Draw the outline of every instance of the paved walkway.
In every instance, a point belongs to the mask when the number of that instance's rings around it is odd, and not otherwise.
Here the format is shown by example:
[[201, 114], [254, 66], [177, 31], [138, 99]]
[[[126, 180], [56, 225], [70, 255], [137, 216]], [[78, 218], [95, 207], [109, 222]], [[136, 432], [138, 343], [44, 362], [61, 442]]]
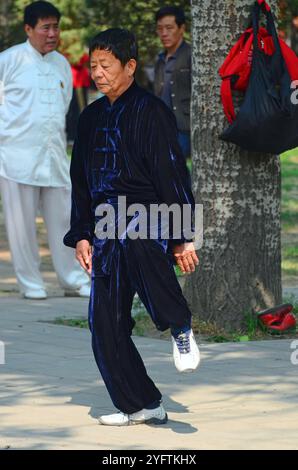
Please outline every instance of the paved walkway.
[[[278, 340], [246, 343], [206, 344], [201, 345], [202, 363], [196, 374], [178, 375], [172, 361], [170, 342], [138, 337], [134, 339], [144, 359], [149, 372], [164, 394], [164, 403], [169, 415], [169, 424], [156, 428], [142, 425], [123, 428], [98, 426], [96, 418], [99, 414], [113, 412], [113, 407], [97, 371], [90, 346], [90, 335], [88, 330], [60, 326], [48, 323], [57, 317], [65, 316], [69, 318], [81, 317], [87, 313], [87, 300], [76, 298], [63, 298], [52, 269], [41, 226], [42, 268], [50, 296], [46, 301], [27, 301], [19, 297], [5, 239], [0, 236], [0, 341], [5, 343], [6, 363], [0, 366], [0, 449], [246, 449], [298, 449], [298, 365], [291, 364], [291, 340]], [[297, 296], [297, 289], [287, 293]]]
[[45, 323], [59, 316], [77, 317], [86, 312], [88, 302], [84, 299], [53, 297], [45, 301], [25, 301], [15, 296], [4, 296], [0, 298], [1, 312], [1, 329], [0, 338], [6, 344], [6, 365], [0, 365], [1, 382], [0, 387], [0, 448], [25, 449], [263, 449], [298, 449], [298, 365], [292, 365], [290, 359], [291, 352], [289, 340], [202, 345], [202, 365], [195, 374], [181, 375], [177, 373], [172, 362], [170, 342], [166, 341], [135, 337], [135, 341], [153, 378], [164, 394], [164, 403], [169, 415], [169, 424], [158, 428], [141, 425], [124, 428], [103, 427], [97, 424], [96, 417], [101, 413], [113, 412], [113, 407], [98, 374], [91, 352], [89, 331]]

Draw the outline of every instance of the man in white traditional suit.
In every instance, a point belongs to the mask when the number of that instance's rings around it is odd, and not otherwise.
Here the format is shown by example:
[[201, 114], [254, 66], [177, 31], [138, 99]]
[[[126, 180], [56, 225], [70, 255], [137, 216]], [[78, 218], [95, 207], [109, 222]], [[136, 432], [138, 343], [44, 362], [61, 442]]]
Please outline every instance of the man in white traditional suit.
[[40, 270], [40, 261], [36, 231], [36, 215], [40, 207], [46, 226], [49, 245], [55, 270], [60, 284], [66, 295], [90, 296], [90, 279], [75, 259], [74, 252], [63, 246], [63, 237], [68, 228], [71, 198], [70, 194], [69, 161], [66, 151], [65, 118], [72, 95], [72, 78], [70, 66], [65, 58], [54, 50], [58, 47], [60, 12], [53, 4], [43, 1], [36, 1], [27, 6], [24, 13], [25, 30], [28, 38], [26, 42], [12, 47], [0, 54], [0, 185], [5, 222], [14, 267], [20, 290], [26, 298], [35, 299], [47, 298], [47, 294]]

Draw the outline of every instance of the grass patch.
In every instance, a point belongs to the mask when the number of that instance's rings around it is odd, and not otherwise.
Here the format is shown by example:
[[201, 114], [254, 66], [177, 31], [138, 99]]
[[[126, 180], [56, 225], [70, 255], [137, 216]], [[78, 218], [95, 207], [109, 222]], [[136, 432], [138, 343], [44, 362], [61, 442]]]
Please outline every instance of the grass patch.
[[[214, 343], [255, 341], [276, 338], [294, 338], [298, 337], [298, 331], [276, 335], [269, 333], [258, 321], [257, 315], [249, 312], [244, 313], [245, 321], [245, 328], [234, 331], [227, 331], [223, 328], [219, 328], [215, 323], [202, 321], [196, 317], [193, 318], [192, 327], [195, 334], [201, 342], [210, 342]], [[144, 337], [149, 337], [158, 339], [169, 340], [171, 336], [169, 330], [162, 332], [158, 331], [155, 326], [145, 308], [137, 296], [133, 303], [133, 317], [136, 323], [133, 331], [133, 335]], [[82, 328], [88, 328], [88, 322], [87, 318], [69, 319], [62, 317], [55, 319], [52, 323], [59, 325]], [[293, 312], [298, 318], [298, 302], [293, 301], [293, 297], [283, 299], [283, 303], [292, 303], [294, 306]]]
[[295, 165], [291, 165], [291, 163], [287, 163], [287, 160], [282, 160], [282, 165], [281, 172], [282, 178], [289, 178], [293, 179], [298, 178], [298, 169], [296, 163]]
[[[282, 154], [281, 157], [281, 183], [282, 187], [281, 210], [282, 242], [282, 275], [283, 283], [285, 286], [290, 278], [291, 284], [298, 285], [298, 259], [296, 254], [298, 247], [298, 167], [298, 147]], [[190, 159], [187, 162], [188, 169], [191, 170], [192, 163]], [[181, 275], [177, 269], [176, 274]]]
[[85, 317], [83, 317], [75, 319], [71, 319], [63, 317], [57, 317], [52, 323], [59, 325], [66, 326], [81, 328], [88, 328], [88, 319]]
[[283, 284], [287, 285], [289, 282], [294, 285], [298, 284], [298, 189], [297, 185], [298, 177], [298, 148], [289, 151], [281, 155], [282, 194], [281, 205], [282, 244], [282, 274]]
[[285, 152], [281, 155], [282, 160], [285, 159], [291, 158], [291, 161], [297, 163], [298, 163], [298, 149], [296, 148], [289, 150]]
[[295, 277], [297, 276], [297, 261], [289, 260], [287, 261], [283, 260], [282, 263], [282, 270], [284, 274], [285, 275]]
[[186, 164], [189, 171], [191, 174], [192, 168], [192, 162], [191, 158], [189, 158], [186, 160]]

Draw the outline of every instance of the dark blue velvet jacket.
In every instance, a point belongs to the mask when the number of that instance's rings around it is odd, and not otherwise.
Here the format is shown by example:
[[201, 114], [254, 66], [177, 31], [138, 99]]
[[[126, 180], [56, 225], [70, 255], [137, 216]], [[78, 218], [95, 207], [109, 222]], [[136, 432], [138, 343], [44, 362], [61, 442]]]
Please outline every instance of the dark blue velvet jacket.
[[146, 205], [152, 203], [181, 204], [190, 204], [194, 209], [194, 200], [191, 190], [189, 173], [177, 139], [177, 129], [175, 117], [162, 101], [133, 82], [131, 86], [111, 105], [107, 97], [100, 98], [88, 106], [81, 114], [72, 156], [70, 172], [72, 184], [72, 204], [70, 229], [63, 239], [66, 246], [75, 247], [78, 240], [85, 239], [94, 244], [95, 210], [98, 205], [105, 202], [114, 202], [120, 194], [127, 197], [127, 204], [140, 203]]

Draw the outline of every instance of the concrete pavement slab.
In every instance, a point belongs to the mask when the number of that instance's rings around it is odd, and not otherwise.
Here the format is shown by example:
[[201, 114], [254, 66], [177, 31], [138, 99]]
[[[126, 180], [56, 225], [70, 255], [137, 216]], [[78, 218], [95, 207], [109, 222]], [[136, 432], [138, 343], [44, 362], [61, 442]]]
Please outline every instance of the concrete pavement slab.
[[45, 323], [59, 316], [74, 318], [86, 314], [88, 306], [87, 299], [56, 297], [51, 297], [44, 301], [26, 301], [11, 295], [0, 299], [0, 339], [6, 346], [6, 363], [0, 366], [1, 383], [0, 388], [0, 448], [25, 449], [134, 449], [298, 449], [298, 365], [291, 364], [292, 340], [278, 340], [242, 343], [201, 344], [202, 364], [194, 374], [180, 375], [173, 365], [170, 342], [157, 339], [134, 337], [135, 342], [143, 358], [149, 373], [163, 393], [165, 406], [169, 415], [169, 421], [165, 426], [151, 427], [144, 425], [121, 428], [100, 426], [97, 422], [98, 415], [115, 411], [100, 377], [92, 355], [89, 330]]

